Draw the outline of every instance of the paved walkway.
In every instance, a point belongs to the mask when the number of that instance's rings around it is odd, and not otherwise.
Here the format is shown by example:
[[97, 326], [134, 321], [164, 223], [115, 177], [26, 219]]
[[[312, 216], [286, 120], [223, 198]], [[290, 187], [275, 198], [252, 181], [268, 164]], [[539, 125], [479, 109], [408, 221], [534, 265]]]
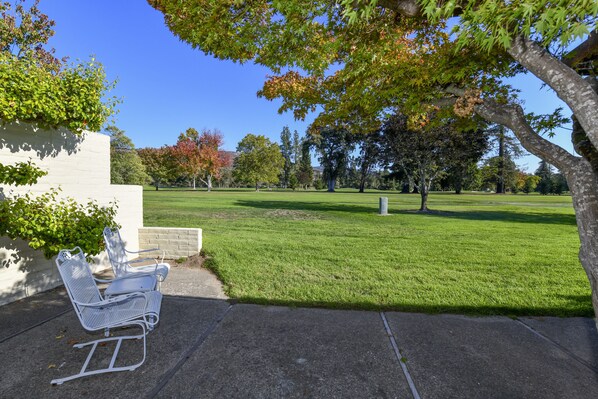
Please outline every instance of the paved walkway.
[[[50, 385], [51, 379], [76, 373], [87, 356], [87, 350], [71, 348], [75, 342], [89, 340], [93, 337], [82, 329], [63, 290], [59, 289], [32, 297], [0, 308], [0, 398], [77, 398], [81, 397], [160, 398], [509, 398], [598, 398], [598, 337], [593, 320], [584, 318], [520, 318], [490, 317], [476, 318], [453, 315], [430, 315], [394, 312], [372, 312], [295, 308], [237, 304], [222, 300], [167, 294], [163, 301], [160, 326], [148, 336], [148, 356], [144, 365], [134, 371], [90, 377], [55, 386]], [[141, 343], [127, 342], [118, 358], [134, 361], [140, 358]], [[187, 286], [197, 273], [174, 269], [166, 282], [183, 281]], [[109, 362], [112, 348], [107, 347], [98, 353], [97, 365]], [[164, 284], [164, 292], [188, 293], [192, 286], [175, 288]]]

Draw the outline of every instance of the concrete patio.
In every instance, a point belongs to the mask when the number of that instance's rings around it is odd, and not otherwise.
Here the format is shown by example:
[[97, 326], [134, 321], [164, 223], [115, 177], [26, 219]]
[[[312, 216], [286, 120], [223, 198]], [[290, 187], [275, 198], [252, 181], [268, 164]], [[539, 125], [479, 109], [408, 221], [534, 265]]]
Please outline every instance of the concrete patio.
[[[55, 386], [50, 385], [51, 379], [77, 373], [84, 361], [88, 350], [71, 348], [74, 343], [93, 339], [81, 327], [63, 290], [57, 289], [0, 308], [0, 357], [2, 361], [0, 398], [144, 397], [149, 398], [374, 398], [598, 398], [598, 337], [593, 320], [584, 318], [520, 318], [492, 317], [476, 318], [453, 315], [430, 315], [394, 312], [372, 312], [295, 308], [238, 304], [222, 299], [205, 298], [200, 296], [222, 296], [199, 271], [174, 268], [163, 288], [165, 293], [160, 326], [148, 336], [148, 357], [138, 370], [90, 377]], [[127, 342], [118, 358], [133, 363], [141, 357], [141, 342]], [[97, 364], [109, 363], [112, 347], [97, 350]]]

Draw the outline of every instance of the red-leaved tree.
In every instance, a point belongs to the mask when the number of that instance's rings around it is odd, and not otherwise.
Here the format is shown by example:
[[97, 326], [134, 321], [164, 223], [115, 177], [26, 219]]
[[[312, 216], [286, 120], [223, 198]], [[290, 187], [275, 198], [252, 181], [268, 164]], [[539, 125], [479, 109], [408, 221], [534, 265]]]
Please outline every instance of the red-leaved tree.
[[198, 179], [206, 185], [209, 193], [212, 188], [212, 180], [219, 177], [221, 169], [231, 165], [232, 159], [229, 154], [219, 149], [223, 143], [223, 135], [217, 130], [204, 130], [199, 135], [196, 129], [189, 128], [186, 132], [180, 135], [177, 144], [172, 148], [173, 154], [181, 171], [190, 177], [193, 181], [193, 188], [196, 189], [196, 180]]

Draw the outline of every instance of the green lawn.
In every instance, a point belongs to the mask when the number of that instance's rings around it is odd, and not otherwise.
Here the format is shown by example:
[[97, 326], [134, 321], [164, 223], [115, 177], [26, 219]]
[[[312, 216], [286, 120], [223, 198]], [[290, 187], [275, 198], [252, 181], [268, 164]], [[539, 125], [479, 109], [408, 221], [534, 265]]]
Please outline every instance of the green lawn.
[[[203, 229], [204, 250], [213, 258], [207, 264], [221, 279], [229, 296], [245, 302], [343, 308], [479, 314], [592, 316], [589, 283], [576, 257], [579, 243], [570, 196], [498, 195], [432, 193], [429, 203], [430, 208], [440, 212], [427, 215], [413, 213], [419, 204], [419, 196], [385, 192], [358, 193], [292, 192], [215, 191], [211, 193], [180, 190], [160, 191], [146, 190], [144, 194], [145, 225], [152, 226], [198, 227]], [[390, 216], [382, 217], [376, 214], [380, 194], [389, 197]]]

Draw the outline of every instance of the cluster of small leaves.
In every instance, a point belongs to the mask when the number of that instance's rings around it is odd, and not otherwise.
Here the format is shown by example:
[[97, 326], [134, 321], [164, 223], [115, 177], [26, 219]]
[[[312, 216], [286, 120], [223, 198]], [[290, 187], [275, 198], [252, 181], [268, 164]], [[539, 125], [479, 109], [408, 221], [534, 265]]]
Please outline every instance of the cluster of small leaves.
[[19, 186], [36, 184], [39, 178], [48, 174], [30, 161], [27, 162], [20, 162], [14, 165], [4, 165], [0, 162], [0, 184], [14, 185]]
[[475, 106], [483, 102], [481, 98], [481, 94], [482, 94], [480, 90], [466, 90], [465, 94], [457, 99], [453, 107], [453, 109], [456, 115], [463, 118], [466, 118], [473, 115]]
[[94, 61], [65, 68], [58, 74], [38, 65], [35, 61], [29, 58], [18, 58], [8, 53], [0, 53], [0, 118], [5, 122], [17, 121], [32, 123], [44, 128], [65, 127], [76, 133], [84, 129], [98, 132], [109, 116], [113, 114], [116, 100], [102, 101], [102, 97], [114, 85], [107, 82], [102, 65]]
[[0, 236], [7, 236], [13, 239], [19, 238], [27, 241], [31, 248], [42, 251], [47, 258], [54, 256], [62, 249], [80, 246], [89, 256], [99, 254], [104, 248], [102, 233], [104, 226], [116, 226], [114, 219], [117, 209], [116, 203], [112, 203], [106, 207], [100, 206], [96, 201], [91, 201], [86, 204], [81, 204], [70, 198], [58, 199], [58, 190], [53, 189], [48, 192], [36, 197], [30, 194], [6, 199], [0, 202]]
[[537, 115], [533, 113], [526, 114], [526, 118], [528, 122], [533, 129], [540, 134], [545, 134], [549, 137], [555, 137], [555, 130], [562, 127], [567, 124], [571, 122], [571, 119], [562, 115], [563, 108], [561, 106], [554, 111], [550, 114], [543, 114]]
[[107, 81], [102, 65], [92, 60], [88, 62], [65, 65], [66, 58], [59, 60], [54, 56], [55, 50], [46, 48], [48, 41], [54, 34], [53, 26], [56, 24], [38, 9], [39, 0], [34, 1], [30, 8], [25, 8], [26, 0], [15, 0], [14, 5], [8, 2], [0, 3], [0, 118], [4, 122], [18, 121], [32, 123], [44, 128], [64, 127], [76, 133], [84, 129], [98, 132], [109, 116], [113, 114], [118, 101], [114, 98], [103, 101], [105, 95], [115, 84]]
[[458, 36], [458, 43], [462, 46], [470, 45], [473, 39], [477, 45], [488, 51], [497, 46], [509, 49], [512, 38], [521, 35], [532, 38], [547, 46], [556, 43], [564, 47], [573, 41], [586, 35], [596, 28], [596, 19], [598, 15], [598, 3], [594, 0], [578, 0], [574, 1], [564, 0], [521, 0], [517, 1], [475, 0], [451, 1], [431, 0], [418, 0], [425, 14], [430, 20], [435, 21], [448, 18], [458, 14], [460, 18], [460, 23], [455, 25], [454, 31]]
[[26, 4], [25, 0], [15, 0], [14, 5], [9, 2], [0, 3], [0, 50], [4, 53], [10, 53], [19, 58], [27, 58], [35, 60], [38, 64], [56, 73], [59, 71], [66, 59], [59, 60], [54, 56], [55, 52], [53, 48], [45, 49], [44, 46], [55, 33], [53, 29], [56, 23], [38, 9], [39, 0], [35, 0], [31, 7], [27, 9], [23, 6]]

